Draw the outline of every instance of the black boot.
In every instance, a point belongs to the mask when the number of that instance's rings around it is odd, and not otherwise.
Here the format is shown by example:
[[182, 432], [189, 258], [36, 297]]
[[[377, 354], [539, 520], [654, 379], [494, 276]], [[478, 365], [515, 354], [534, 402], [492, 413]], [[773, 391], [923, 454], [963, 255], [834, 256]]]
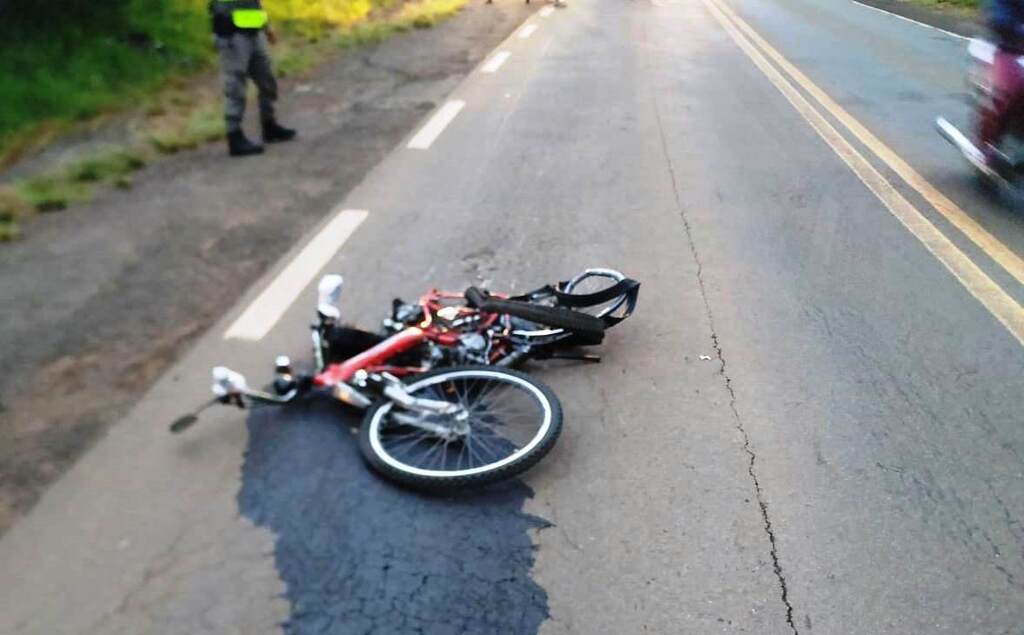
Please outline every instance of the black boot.
[[295, 138], [297, 133], [296, 130], [287, 128], [281, 125], [274, 120], [263, 121], [262, 127], [263, 133], [263, 139], [265, 143], [272, 143], [289, 141]]
[[227, 137], [230, 156], [238, 157], [243, 156], [257, 155], [263, 153], [263, 147], [252, 142], [247, 139], [241, 130], [228, 133]]

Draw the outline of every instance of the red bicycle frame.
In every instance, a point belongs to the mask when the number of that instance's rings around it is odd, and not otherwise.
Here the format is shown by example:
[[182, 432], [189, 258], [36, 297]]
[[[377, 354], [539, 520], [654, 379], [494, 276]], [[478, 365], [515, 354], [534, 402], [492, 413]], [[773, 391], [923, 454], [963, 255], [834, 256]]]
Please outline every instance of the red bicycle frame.
[[[421, 298], [419, 302], [425, 317], [419, 326], [408, 327], [367, 350], [342, 362], [330, 364], [313, 378], [314, 385], [330, 387], [350, 380], [359, 369], [371, 372], [388, 372], [397, 376], [402, 376], [426, 371], [425, 368], [392, 366], [385, 362], [415, 347], [428, 340], [443, 346], [454, 346], [458, 344], [461, 332], [451, 329], [436, 320], [437, 314], [446, 307], [454, 311], [453, 317], [467, 316], [478, 312], [474, 309], [463, 306], [445, 305], [445, 300], [464, 300], [464, 294], [433, 290]], [[480, 328], [488, 328], [499, 318], [498, 314], [486, 313], [479, 324]]]

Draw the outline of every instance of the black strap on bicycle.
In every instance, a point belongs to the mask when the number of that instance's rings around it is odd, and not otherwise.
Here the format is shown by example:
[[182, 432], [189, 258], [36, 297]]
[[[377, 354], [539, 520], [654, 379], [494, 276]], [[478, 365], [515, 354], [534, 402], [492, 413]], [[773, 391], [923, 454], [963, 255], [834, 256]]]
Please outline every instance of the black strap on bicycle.
[[598, 344], [603, 337], [603, 333], [606, 327], [602, 320], [587, 314], [556, 306], [549, 306], [516, 300], [498, 298], [490, 295], [487, 291], [471, 286], [464, 294], [469, 305], [486, 312], [503, 313], [555, 328], [562, 328], [593, 340]]
[[625, 307], [621, 315], [616, 316], [608, 315], [601, 318], [606, 328], [611, 328], [632, 315], [637, 303], [640, 283], [635, 280], [626, 278], [607, 288], [590, 294], [573, 294], [562, 291], [568, 286], [568, 281], [563, 281], [553, 285], [548, 285], [522, 295], [507, 298], [513, 301], [535, 301], [547, 298], [554, 297], [561, 306], [572, 308], [589, 307], [609, 302], [622, 296], [626, 296]]

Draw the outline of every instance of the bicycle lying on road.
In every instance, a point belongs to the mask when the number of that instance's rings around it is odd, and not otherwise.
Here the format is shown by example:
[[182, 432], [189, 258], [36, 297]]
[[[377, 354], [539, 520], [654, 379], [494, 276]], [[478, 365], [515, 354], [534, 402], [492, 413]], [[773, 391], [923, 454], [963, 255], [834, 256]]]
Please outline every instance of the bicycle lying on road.
[[612, 269], [588, 269], [569, 280], [511, 298], [471, 286], [463, 294], [432, 290], [413, 305], [396, 299], [380, 334], [341, 325], [339, 303], [343, 282], [341, 276], [325, 275], [318, 287], [317, 322], [311, 326], [314, 357], [313, 373], [296, 374], [288, 357], [277, 358], [273, 384], [268, 391], [251, 389], [242, 375], [225, 367], [213, 368], [213, 402], [171, 424], [171, 432], [180, 432], [196, 422], [200, 410], [217, 402], [245, 407], [246, 402], [283, 405], [310, 393], [321, 393], [366, 412], [359, 431], [360, 450], [370, 466], [389, 479], [420, 489], [451, 489], [489, 484], [525, 472], [551, 450], [562, 429], [562, 407], [549, 387], [514, 368], [529, 360], [568, 359], [599, 361], [597, 356], [579, 352], [580, 347], [601, 344], [605, 331], [631, 316], [636, 306], [640, 284]]

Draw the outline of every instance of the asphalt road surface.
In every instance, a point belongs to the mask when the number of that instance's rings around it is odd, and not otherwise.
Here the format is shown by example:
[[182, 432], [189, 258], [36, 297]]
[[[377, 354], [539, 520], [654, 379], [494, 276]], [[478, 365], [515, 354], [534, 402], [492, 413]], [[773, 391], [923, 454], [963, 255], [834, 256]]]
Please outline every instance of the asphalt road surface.
[[[715, 633], [1020, 633], [1024, 617], [1024, 266], [1024, 218], [976, 188], [966, 168], [931, 129], [936, 113], [963, 120], [963, 40], [850, 2], [795, 0], [577, 0], [567, 10], [537, 12], [327, 216], [368, 212], [324, 269], [346, 275], [345, 317], [373, 326], [396, 296], [414, 297], [430, 286], [524, 290], [594, 265], [616, 266], [644, 283], [639, 311], [605, 340], [602, 365], [556, 364], [534, 370], [559, 393], [567, 411], [567, 429], [555, 450], [520, 482], [454, 498], [424, 497], [394, 488], [365, 470], [344, 420], [329, 405], [312, 403], [281, 411], [215, 411], [187, 438], [166, 436], [165, 423], [205, 396], [208, 366], [224, 361], [254, 377], [265, 376], [275, 352], [304, 359], [317, 267], [303, 265], [308, 235], [0, 542], [0, 633]], [[262, 293], [294, 262], [309, 284], [291, 305]], [[289, 307], [252, 340], [224, 336], [252, 306], [259, 317]]]

